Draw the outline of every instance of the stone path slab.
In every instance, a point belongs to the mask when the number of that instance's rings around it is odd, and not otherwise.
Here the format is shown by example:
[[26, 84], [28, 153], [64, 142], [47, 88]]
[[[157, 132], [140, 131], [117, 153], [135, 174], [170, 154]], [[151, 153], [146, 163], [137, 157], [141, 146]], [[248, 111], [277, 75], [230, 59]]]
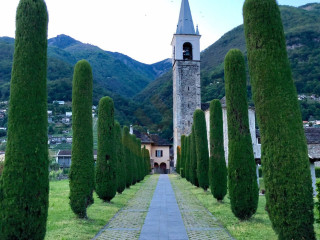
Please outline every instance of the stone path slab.
[[96, 236], [93, 240], [135, 240], [139, 239], [140, 232], [145, 220], [152, 197], [158, 181], [158, 175], [153, 175], [145, 182], [137, 192], [135, 196], [129, 201], [127, 206], [118, 212], [100, 232]]
[[180, 179], [176, 176], [171, 176], [170, 178], [180, 210], [184, 224], [186, 228], [188, 236], [190, 240], [230, 240], [234, 239], [227, 231], [226, 229], [222, 227], [218, 221], [201, 203], [196, 197], [196, 196], [184, 189], [182, 184], [179, 184]]
[[153, 196], [145, 222], [142, 228], [141, 233], [139, 240], [188, 240], [187, 234], [174, 193], [168, 175], [160, 175], [160, 177], [155, 191]]

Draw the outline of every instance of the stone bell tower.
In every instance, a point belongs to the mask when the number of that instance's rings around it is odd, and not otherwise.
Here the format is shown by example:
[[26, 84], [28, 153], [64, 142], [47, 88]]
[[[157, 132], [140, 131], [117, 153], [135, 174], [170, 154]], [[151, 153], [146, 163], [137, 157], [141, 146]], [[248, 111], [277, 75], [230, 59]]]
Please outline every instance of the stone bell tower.
[[175, 163], [176, 165], [177, 155], [176, 151], [177, 146], [181, 146], [181, 135], [190, 135], [193, 121], [193, 114], [196, 109], [201, 108], [200, 70], [200, 35], [198, 29], [195, 31], [190, 8], [188, 0], [182, 0], [180, 14], [176, 34], [174, 34], [171, 45], [173, 50], [172, 60], [173, 68], [173, 120]]

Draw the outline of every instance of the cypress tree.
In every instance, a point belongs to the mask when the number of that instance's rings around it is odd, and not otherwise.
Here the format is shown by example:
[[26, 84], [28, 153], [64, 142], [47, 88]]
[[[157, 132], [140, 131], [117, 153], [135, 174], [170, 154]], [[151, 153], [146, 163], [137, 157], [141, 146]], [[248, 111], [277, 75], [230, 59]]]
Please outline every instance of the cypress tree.
[[256, 166], [253, 153], [252, 142], [249, 125], [248, 112], [246, 85], [246, 75], [244, 58], [240, 50], [233, 49], [229, 51], [225, 58], [225, 83], [227, 111], [229, 148], [228, 175], [229, 179], [228, 184], [231, 206], [231, 208], [236, 217], [242, 220], [248, 219], [256, 212], [259, 198], [256, 171]]
[[137, 161], [138, 177], [138, 182], [142, 181], [143, 179], [143, 166], [141, 152], [141, 141], [138, 137], [136, 140], [136, 157]]
[[87, 217], [86, 211], [87, 207], [93, 203], [94, 175], [93, 141], [92, 120], [92, 107], [93, 83], [92, 70], [90, 64], [85, 60], [80, 60], [75, 66], [73, 79], [72, 98], [72, 129], [73, 133], [72, 152], [70, 175], [69, 174], [70, 180], [69, 184], [70, 188], [70, 205], [72, 210], [78, 217], [83, 218]]
[[190, 181], [189, 175], [190, 176], [189, 172], [190, 168], [189, 170], [190, 156], [190, 135], [188, 136], [186, 136], [185, 143], [186, 141], [185, 148], [186, 150], [185, 155], [186, 153], [185, 160], [185, 167], [184, 165], [185, 172], [184, 170], [185, 174], [185, 177], [187, 181]]
[[199, 184], [197, 174], [197, 160], [196, 145], [195, 140], [194, 125], [192, 126], [191, 143], [191, 165], [190, 167], [191, 171], [190, 175], [191, 179], [191, 183], [196, 186], [199, 187]]
[[197, 109], [194, 113], [193, 118], [196, 147], [197, 159], [197, 174], [199, 185], [202, 188], [206, 191], [209, 186], [208, 169], [209, 171], [209, 156], [208, 149], [207, 132], [206, 128], [205, 115], [203, 111], [199, 109]]
[[151, 166], [150, 157], [150, 153], [148, 149], [145, 149], [145, 159], [147, 167], [147, 170], [146, 175], [149, 175], [151, 171]]
[[123, 192], [126, 187], [126, 169], [124, 155], [124, 151], [122, 142], [121, 127], [119, 123], [117, 121], [115, 124], [115, 141], [117, 165], [117, 178], [116, 176], [117, 182], [117, 191], [120, 195]]
[[15, 47], [11, 81], [10, 90], [10, 98], [8, 122], [8, 139], [3, 173], [1, 178], [0, 233], [2, 234], [1, 239], [41, 239], [45, 238], [48, 207], [48, 195], [49, 191], [48, 172], [47, 118], [47, 90], [46, 86], [47, 64], [47, 33], [48, 17], [46, 5], [43, 0], [21, 0], [18, 6], [16, 16], [16, 30]]
[[186, 154], [185, 141], [186, 137], [187, 136], [183, 135], [181, 137], [181, 155], [180, 168], [178, 173], [182, 175], [181, 176], [183, 179], [185, 176], [185, 159], [186, 155], [185, 152]]
[[181, 147], [179, 146], [177, 146], [177, 158], [176, 167], [176, 171], [179, 175], [180, 164], [181, 160]]
[[280, 239], [315, 239], [313, 208], [313, 193], [307, 146], [302, 123], [302, 119], [297, 98], [297, 93], [293, 81], [289, 62], [286, 50], [286, 41], [278, 5], [275, 0], [246, 0], [243, 8], [244, 18], [244, 23], [253, 96], [261, 135], [263, 172], [266, 190], [266, 197], [270, 219], [274, 228]]
[[109, 97], [104, 97], [99, 100], [98, 123], [98, 149], [96, 167], [96, 192], [99, 198], [105, 201], [110, 201], [116, 194], [117, 185], [116, 174], [117, 160], [115, 156], [115, 148], [114, 125], [114, 105], [113, 100]]
[[224, 146], [223, 128], [222, 109], [221, 104], [219, 100], [212, 100], [210, 104], [210, 147], [209, 170], [209, 180], [211, 192], [218, 201], [222, 201], [227, 192], [227, 171], [225, 159]]
[[133, 177], [133, 181], [132, 183], [133, 185], [137, 183], [138, 179], [138, 172], [136, 154], [136, 136], [134, 135], [130, 135], [130, 144], [129, 142], [130, 150], [130, 161], [132, 168]]
[[126, 126], [124, 126], [123, 130], [123, 134], [122, 141], [124, 153], [124, 160], [126, 168], [126, 187], [129, 188], [132, 184], [133, 180], [132, 165], [130, 151], [130, 137], [129, 128]]
[[142, 156], [144, 168], [144, 177], [148, 175], [150, 172], [150, 161], [149, 150], [147, 150], [145, 146], [141, 149], [142, 151]]

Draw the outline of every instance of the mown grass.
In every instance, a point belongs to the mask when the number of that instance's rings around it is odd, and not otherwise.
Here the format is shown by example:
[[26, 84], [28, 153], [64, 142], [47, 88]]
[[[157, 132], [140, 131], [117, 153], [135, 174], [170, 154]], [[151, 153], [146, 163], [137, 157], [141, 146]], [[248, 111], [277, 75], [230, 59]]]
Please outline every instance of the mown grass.
[[47, 225], [47, 229], [46, 240], [83, 240], [92, 239], [107, 223], [119, 210], [125, 206], [130, 199], [134, 196], [141, 186], [149, 177], [148, 175], [145, 180], [127, 189], [121, 194], [117, 194], [115, 198], [109, 203], [104, 202], [98, 198], [94, 192], [94, 197], [95, 203], [89, 207], [87, 213], [88, 219], [84, 220], [76, 217], [71, 210], [69, 204], [69, 180], [50, 182], [49, 209]]
[[[250, 220], [246, 221], [239, 221], [232, 213], [230, 204], [230, 200], [227, 195], [222, 203], [218, 203], [213, 197], [210, 191], [204, 192], [203, 189], [194, 186], [178, 175], [171, 175], [171, 180], [176, 181], [180, 188], [181, 188], [195, 195], [199, 200], [221, 223], [230, 233], [233, 237], [239, 240], [277, 240], [277, 237], [272, 228], [267, 212], [265, 211], [266, 201], [265, 196], [259, 196], [259, 203], [257, 212]], [[320, 224], [316, 223], [314, 224], [317, 235], [317, 239], [320, 239]]]

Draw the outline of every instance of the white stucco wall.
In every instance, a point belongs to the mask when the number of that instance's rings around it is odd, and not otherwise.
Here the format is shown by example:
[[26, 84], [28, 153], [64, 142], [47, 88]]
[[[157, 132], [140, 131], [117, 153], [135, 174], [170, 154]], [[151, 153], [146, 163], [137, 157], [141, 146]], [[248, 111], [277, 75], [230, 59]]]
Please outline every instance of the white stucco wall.
[[[258, 143], [256, 135], [255, 122], [255, 113], [254, 109], [250, 109], [248, 110], [249, 124], [250, 130], [254, 155], [255, 158], [261, 158], [261, 145], [259, 144]], [[226, 163], [228, 166], [228, 136], [227, 115], [227, 110], [225, 106], [222, 107], [223, 119], [223, 126], [224, 142], [224, 146]], [[205, 113], [206, 118], [207, 134], [209, 151], [210, 154], [210, 113], [209, 108]]]

